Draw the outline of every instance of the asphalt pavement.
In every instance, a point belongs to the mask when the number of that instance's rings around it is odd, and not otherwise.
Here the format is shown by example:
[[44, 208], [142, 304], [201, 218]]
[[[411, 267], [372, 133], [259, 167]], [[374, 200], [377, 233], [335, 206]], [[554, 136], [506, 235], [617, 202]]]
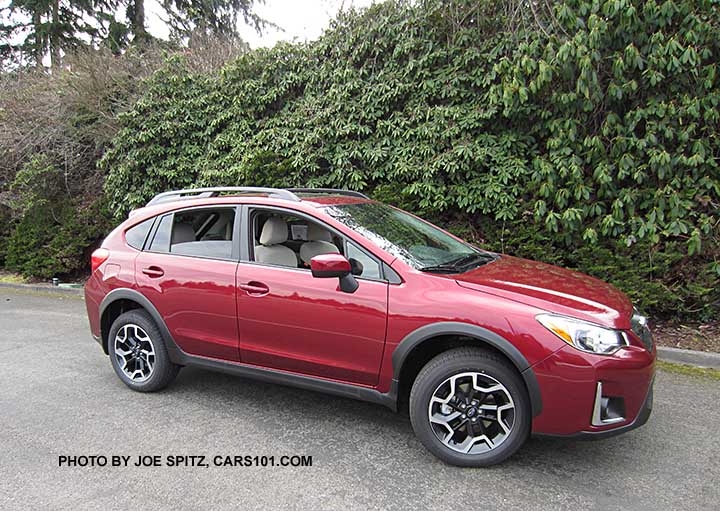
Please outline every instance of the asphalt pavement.
[[[491, 469], [463, 469], [445, 465], [424, 450], [414, 436], [408, 419], [380, 406], [193, 369], [183, 369], [175, 383], [161, 393], [141, 394], [130, 391], [116, 378], [108, 360], [89, 333], [83, 300], [71, 296], [41, 295], [0, 288], [0, 509], [315, 509], [319, 510], [422, 509], [594, 509], [606, 511], [616, 509], [720, 509], [720, 384], [713, 380], [660, 372], [656, 379], [654, 412], [646, 426], [618, 437], [592, 442], [532, 438], [510, 461]], [[312, 466], [215, 466], [215, 456], [260, 457], [274, 457], [277, 465], [283, 456], [312, 456]], [[107, 466], [61, 466], [61, 456], [105, 456]], [[168, 466], [170, 456], [202, 456], [205, 466]], [[138, 456], [157, 457], [161, 466], [133, 466]], [[113, 455], [129, 456], [129, 466], [110, 466]]]

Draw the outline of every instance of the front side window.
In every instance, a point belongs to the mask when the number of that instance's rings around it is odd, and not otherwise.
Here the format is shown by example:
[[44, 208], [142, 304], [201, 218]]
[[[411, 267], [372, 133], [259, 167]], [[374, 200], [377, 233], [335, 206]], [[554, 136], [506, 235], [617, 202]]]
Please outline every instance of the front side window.
[[352, 242], [348, 242], [346, 256], [351, 264], [353, 274], [360, 277], [374, 279], [381, 279], [381, 270], [380, 265], [376, 260], [371, 257], [364, 251]]
[[252, 260], [259, 263], [271, 265], [305, 269], [309, 269], [311, 259], [318, 255], [332, 253], [342, 253], [342, 239], [320, 224], [300, 216], [274, 210], [267, 210], [257, 209], [251, 214], [252, 230]]
[[342, 254], [350, 261], [353, 274], [358, 277], [372, 279], [382, 279], [381, 265], [366, 252], [355, 244], [334, 232], [324, 225], [301, 216], [274, 210], [255, 209], [251, 215], [252, 249], [251, 260], [263, 264], [303, 269], [309, 269], [312, 258], [319, 255], [334, 253]]
[[177, 212], [163, 217], [150, 247], [150, 251], [165, 252], [181, 255], [223, 259], [232, 259], [232, 245], [235, 217], [235, 208], [200, 208], [191, 210]]
[[397, 257], [409, 265], [419, 270], [446, 273], [456, 273], [495, 259], [495, 254], [484, 252], [456, 239], [437, 228], [409, 214], [381, 203], [361, 203], [329, 206], [325, 208], [325, 212], [375, 244], [376, 246]]

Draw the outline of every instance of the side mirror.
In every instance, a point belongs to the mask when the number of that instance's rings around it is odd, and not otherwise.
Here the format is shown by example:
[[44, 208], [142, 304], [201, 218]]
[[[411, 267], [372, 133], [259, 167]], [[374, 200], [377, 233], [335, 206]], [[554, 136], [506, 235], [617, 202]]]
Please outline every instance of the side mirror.
[[310, 266], [313, 277], [320, 278], [339, 278], [341, 290], [347, 293], [353, 293], [358, 289], [359, 285], [357, 281], [352, 274], [352, 270], [350, 262], [341, 254], [332, 253], [315, 256], [311, 259]]

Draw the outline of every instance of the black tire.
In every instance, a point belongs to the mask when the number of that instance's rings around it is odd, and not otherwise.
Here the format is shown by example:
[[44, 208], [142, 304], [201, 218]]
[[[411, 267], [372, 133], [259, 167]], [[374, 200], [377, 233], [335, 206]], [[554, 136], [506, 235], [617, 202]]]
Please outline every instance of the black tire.
[[[110, 329], [108, 339], [108, 347], [109, 357], [113, 368], [118, 377], [131, 389], [141, 392], [154, 392], [164, 388], [175, 379], [181, 367], [171, 362], [168, 355], [163, 336], [157, 325], [148, 313], [141, 309], [135, 309], [121, 314], [113, 323]], [[148, 372], [147, 377], [139, 381], [133, 379], [124, 371], [121, 365], [121, 357], [116, 354], [115, 349], [116, 336], [126, 326], [132, 331], [135, 326], [139, 327], [150, 340], [150, 345], [153, 349], [153, 366]], [[143, 367], [147, 368], [144, 362]]]
[[[448, 464], [469, 467], [485, 467], [503, 462], [517, 451], [529, 437], [531, 425], [531, 408], [526, 388], [517, 370], [504, 358], [492, 352], [478, 348], [467, 347], [454, 349], [441, 353], [426, 364], [415, 379], [410, 395], [409, 412], [412, 425], [417, 437], [430, 452]], [[508, 393], [515, 408], [507, 412], [513, 419], [508, 434], [499, 429], [499, 423], [494, 426], [492, 422], [483, 423], [502, 432], [502, 437], [495, 447], [491, 447], [489, 442], [481, 441], [474, 444], [472, 440], [479, 435], [470, 435], [460, 427], [456, 430], [461, 439], [464, 434], [473, 450], [490, 449], [485, 452], [469, 453], [459, 452], [443, 442], [436, 433], [438, 429], [443, 431], [443, 425], [431, 424], [429, 416], [432, 397], [438, 390], [451, 388], [448, 381], [465, 373], [479, 373], [478, 379], [489, 377], [500, 383], [504, 388], [497, 401], [491, 396], [489, 401], [498, 403]], [[447, 434], [452, 437], [450, 441], [455, 447], [453, 434], [449, 430], [455, 430], [453, 426], [448, 426]], [[468, 422], [463, 413], [453, 424]], [[465, 401], [461, 399], [452, 403], [463, 403], [456, 406], [466, 407]], [[454, 379], [458, 388], [462, 388], [460, 379]], [[436, 400], [433, 411], [439, 406]], [[474, 410], [473, 414], [486, 412]], [[467, 417], [471, 416], [467, 407]], [[501, 416], [505, 412], [495, 412]], [[457, 411], [444, 413], [461, 413]], [[508, 421], [504, 420], [505, 427]]]

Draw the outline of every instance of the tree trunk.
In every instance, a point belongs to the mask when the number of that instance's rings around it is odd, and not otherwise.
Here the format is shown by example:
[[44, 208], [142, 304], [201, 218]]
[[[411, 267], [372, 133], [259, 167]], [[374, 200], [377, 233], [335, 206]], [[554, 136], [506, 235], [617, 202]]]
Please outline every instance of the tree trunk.
[[149, 35], [146, 30], [145, 23], [145, 6], [144, 4], [145, 0], [134, 0], [133, 16], [132, 17], [131, 24], [135, 42], [142, 42], [149, 39]]
[[41, 25], [42, 21], [41, 11], [40, 13], [39, 9], [33, 12], [33, 25], [35, 28], [35, 39], [33, 51], [36, 67], [40, 68], [43, 65], [42, 62], [44, 55], [44, 43], [45, 35], [38, 30]]
[[59, 21], [59, 0], [53, 0], [52, 7], [52, 22], [50, 32], [51, 65], [53, 69], [59, 68], [61, 64], [60, 22]]

